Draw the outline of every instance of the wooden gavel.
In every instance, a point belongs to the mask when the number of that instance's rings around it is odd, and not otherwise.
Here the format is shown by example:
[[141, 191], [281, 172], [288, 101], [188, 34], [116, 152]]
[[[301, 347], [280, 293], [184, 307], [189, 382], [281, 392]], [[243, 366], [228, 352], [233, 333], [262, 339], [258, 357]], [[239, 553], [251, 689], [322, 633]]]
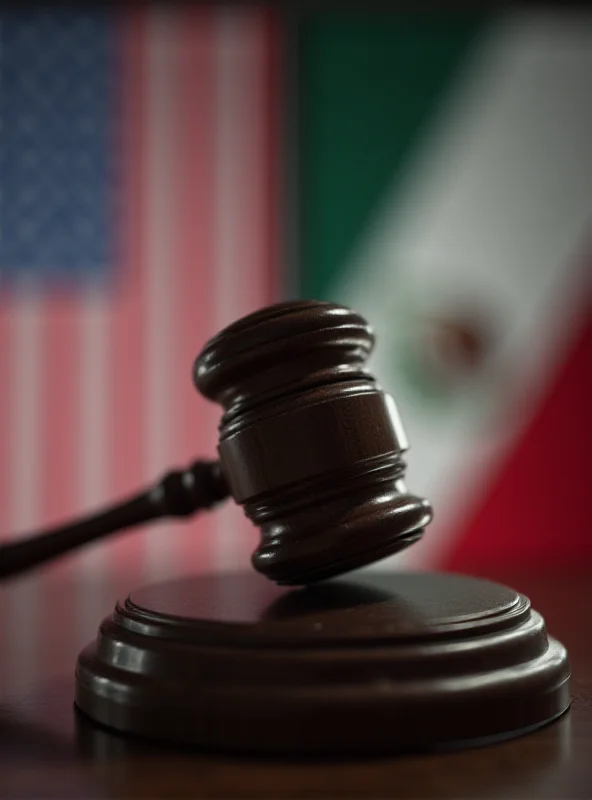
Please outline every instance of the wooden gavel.
[[183, 517], [215, 504], [231, 494], [261, 531], [261, 541], [252, 558], [254, 568], [278, 584], [297, 585], [321, 580], [372, 562], [406, 548], [420, 538], [432, 515], [428, 501], [407, 493], [404, 483], [406, 440], [394, 400], [381, 390], [364, 365], [375, 343], [369, 323], [348, 308], [330, 303], [306, 301], [277, 304], [252, 314], [229, 326], [208, 342], [195, 362], [194, 381], [200, 393], [224, 406], [220, 427], [219, 462], [198, 461], [185, 470], [169, 472], [157, 485], [135, 497], [104, 512], [63, 527], [0, 547], [0, 577], [13, 575], [88, 542], [147, 521], [168, 516]]

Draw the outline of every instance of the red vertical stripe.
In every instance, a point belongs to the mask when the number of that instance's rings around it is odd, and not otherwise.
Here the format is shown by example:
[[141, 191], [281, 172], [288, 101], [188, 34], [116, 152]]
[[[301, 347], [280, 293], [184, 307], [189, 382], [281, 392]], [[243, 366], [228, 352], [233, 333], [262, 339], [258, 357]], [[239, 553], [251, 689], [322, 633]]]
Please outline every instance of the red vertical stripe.
[[[42, 367], [41, 388], [43, 400], [41, 407], [42, 421], [41, 460], [40, 471], [42, 478], [40, 505], [41, 517], [39, 524], [43, 527], [63, 521], [85, 510], [81, 507], [80, 486], [80, 451], [81, 399], [80, 373], [81, 369], [80, 332], [84, 311], [77, 293], [70, 296], [63, 294], [56, 297], [48, 296], [43, 305], [42, 334]], [[57, 578], [64, 577], [68, 568], [68, 561], [52, 564], [51, 575]]]
[[[247, 51], [250, 61], [243, 66], [250, 71], [248, 103], [243, 106], [244, 124], [248, 132], [247, 140], [249, 147], [237, 190], [242, 192], [242, 217], [244, 221], [241, 231], [244, 249], [237, 261], [236, 270], [247, 270], [242, 305], [236, 314], [244, 315], [270, 303], [275, 299], [278, 266], [276, 261], [277, 231], [276, 211], [278, 196], [277, 188], [278, 128], [277, 110], [279, 105], [277, 94], [279, 80], [277, 50], [278, 28], [275, 14], [267, 9], [250, 11], [250, 16], [245, 25], [245, 35], [249, 37]], [[227, 517], [227, 523], [235, 529], [235, 555], [232, 562], [247, 569], [253, 551], [259, 542], [259, 533], [242, 513]]]
[[[120, 31], [121, 85], [119, 115], [120, 127], [117, 133], [119, 144], [119, 177], [122, 200], [119, 213], [119, 262], [113, 271], [116, 276], [112, 299], [112, 332], [109, 357], [109, 399], [110, 439], [108, 444], [109, 486], [114, 498], [136, 491], [145, 481], [143, 427], [145, 399], [142, 394], [145, 383], [142, 372], [144, 364], [144, 300], [143, 277], [144, 250], [143, 221], [145, 217], [146, 177], [144, 169], [146, 148], [146, 49], [147, 19], [143, 8], [137, 7], [122, 12]], [[142, 533], [132, 532], [109, 543], [111, 568], [129, 572], [131, 567], [139, 567], [142, 551]]]
[[[0, 546], [10, 535], [9, 502], [9, 474], [11, 467], [9, 449], [9, 401], [8, 382], [10, 378], [10, 366], [11, 338], [10, 327], [11, 311], [10, 302], [7, 297], [0, 297]], [[7, 613], [6, 604], [2, 595], [2, 589], [0, 586], [0, 631], [7, 631]], [[0, 692], [8, 681], [8, 670], [7, 659], [0, 658]]]
[[[175, 209], [175, 227], [178, 246], [178, 261], [174, 266], [175, 271], [177, 310], [175, 317], [175, 351], [172, 355], [176, 364], [174, 393], [175, 399], [175, 464], [184, 465], [199, 457], [216, 457], [218, 408], [199, 395], [192, 382], [192, 365], [203, 345], [215, 332], [211, 300], [214, 292], [213, 253], [214, 210], [212, 201], [215, 163], [212, 152], [215, 138], [214, 121], [215, 56], [214, 25], [215, 10], [209, 7], [189, 7], [182, 10], [179, 29], [177, 129], [179, 138], [176, 154], [179, 183], [178, 204]], [[206, 571], [212, 562], [211, 518], [208, 511], [189, 521], [173, 543], [178, 546], [180, 571]]]
[[9, 475], [11, 469], [9, 447], [9, 426], [10, 394], [8, 390], [10, 378], [10, 368], [12, 345], [11, 323], [12, 311], [9, 295], [0, 296], [0, 543], [12, 533], [9, 529], [10, 522], [9, 515]]
[[244, 212], [249, 224], [245, 225], [245, 235], [249, 247], [248, 256], [251, 261], [251, 280], [255, 288], [245, 309], [245, 314], [271, 302], [276, 298], [278, 282], [277, 241], [279, 193], [278, 189], [279, 125], [279, 92], [280, 88], [279, 27], [276, 15], [268, 9], [255, 11], [246, 32], [253, 30], [250, 70], [252, 74], [250, 103], [245, 110], [245, 126], [249, 128], [251, 138], [249, 160], [245, 166], [247, 180], [244, 187]]
[[[216, 212], [225, 216], [218, 218], [215, 260], [219, 270], [216, 283], [217, 322], [224, 325], [269, 303], [271, 299], [271, 275], [275, 232], [269, 196], [277, 151], [273, 136], [273, 89], [269, 73], [275, 32], [268, 11], [248, 8], [226, 12], [220, 17], [218, 50], [221, 73], [218, 77], [217, 116], [222, 128], [216, 148], [216, 159], [221, 171], [214, 187], [220, 195], [215, 197]], [[215, 529], [221, 541], [216, 547], [216, 565], [224, 570], [233, 567], [247, 568], [251, 554], [258, 541], [258, 533], [239, 508], [230, 507], [223, 513]]]
[[266, 292], [263, 302], [269, 303], [281, 300], [282, 288], [280, 279], [284, 266], [279, 263], [280, 253], [279, 229], [282, 209], [281, 204], [282, 193], [279, 184], [279, 169], [281, 126], [281, 97], [282, 85], [281, 28], [276, 14], [268, 9], [264, 11], [263, 23], [264, 39], [263, 43], [264, 51], [263, 67], [264, 99], [265, 106], [261, 112], [264, 123], [262, 140], [263, 192], [264, 212], [262, 216], [263, 227], [262, 236], [265, 247], [262, 267], [265, 275]]

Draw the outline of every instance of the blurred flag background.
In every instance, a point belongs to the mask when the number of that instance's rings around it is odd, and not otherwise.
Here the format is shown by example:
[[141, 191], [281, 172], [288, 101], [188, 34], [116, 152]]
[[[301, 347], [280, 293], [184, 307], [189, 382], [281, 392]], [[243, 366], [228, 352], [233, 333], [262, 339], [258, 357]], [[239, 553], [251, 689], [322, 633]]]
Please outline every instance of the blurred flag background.
[[[235, 319], [275, 299], [280, 288], [276, 276], [276, 165], [278, 145], [275, 24], [266, 11], [164, 6], [112, 9], [61, 7], [0, 12], [0, 338], [1, 433], [0, 530], [7, 537], [78, 514], [135, 490], [173, 465], [216, 452], [218, 410], [199, 397], [191, 382], [192, 363], [207, 338]], [[91, 548], [79, 557], [89, 574], [137, 565], [148, 575], [231, 566], [246, 561], [254, 539], [240, 509], [230, 505], [218, 514], [201, 516], [190, 527], [161, 525], [150, 532]]]
[[589, 501], [592, 428], [588, 415], [592, 361], [590, 309], [592, 186], [592, 15], [532, 10], [497, 14], [319, 15], [302, 23], [300, 43], [300, 254], [304, 295], [336, 300], [357, 308], [371, 320], [379, 337], [373, 369], [397, 400], [410, 442], [408, 485], [434, 502], [435, 519], [421, 543], [397, 557], [396, 564], [485, 571], [503, 565], [549, 567], [592, 561]]
[[[106, 8], [47, 7], [0, 11], [0, 536], [8, 538], [76, 515], [131, 492], [173, 466], [216, 451], [218, 409], [200, 398], [191, 383], [191, 364], [207, 338], [238, 317], [278, 299], [308, 297], [344, 302], [366, 314], [379, 335], [372, 367], [398, 403], [411, 443], [408, 486], [433, 500], [436, 518], [423, 540], [392, 564], [483, 572], [502, 562], [550, 567], [562, 563], [591, 563], [589, 499], [591, 434], [590, 221], [592, 214], [592, 17], [584, 12], [525, 11], [481, 14], [313, 12], [281, 16], [265, 6], [145, 5]], [[133, 569], [147, 579], [175, 573], [247, 566], [257, 535], [231, 503], [186, 524], [163, 524], [88, 548], [52, 567], [48, 574], [58, 580], [73, 569], [88, 578]], [[22, 601], [32, 627], [42, 625], [42, 595], [33, 580], [25, 581]], [[90, 585], [81, 584], [79, 602], [89, 602]]]

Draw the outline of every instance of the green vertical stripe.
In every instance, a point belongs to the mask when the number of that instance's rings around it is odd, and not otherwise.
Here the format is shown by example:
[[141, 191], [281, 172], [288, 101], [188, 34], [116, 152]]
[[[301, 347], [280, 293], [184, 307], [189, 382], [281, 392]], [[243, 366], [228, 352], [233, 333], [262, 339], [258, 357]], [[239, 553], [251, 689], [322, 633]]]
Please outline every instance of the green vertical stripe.
[[331, 290], [356, 241], [389, 188], [393, 186], [418, 136], [485, 22], [483, 17], [461, 15], [407, 14], [357, 14], [337, 12], [313, 15], [301, 20], [298, 40], [300, 129], [299, 134], [300, 183], [299, 208], [301, 295], [329, 300]]

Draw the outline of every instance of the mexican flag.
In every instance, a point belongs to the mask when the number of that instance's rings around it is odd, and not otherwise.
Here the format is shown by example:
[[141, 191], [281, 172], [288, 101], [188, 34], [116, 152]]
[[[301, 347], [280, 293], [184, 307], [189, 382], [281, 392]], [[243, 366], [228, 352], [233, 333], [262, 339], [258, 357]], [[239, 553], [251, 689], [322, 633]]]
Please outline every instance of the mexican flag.
[[308, 17], [301, 25], [298, 45], [299, 251], [301, 295], [348, 304], [365, 315], [376, 330], [377, 344], [370, 366], [384, 388], [395, 396], [410, 441], [408, 488], [432, 501], [436, 516], [421, 542], [394, 559], [397, 566], [487, 570], [499, 564], [545, 566], [592, 557], [592, 539], [586, 529], [590, 490], [592, 330], [590, 324], [590, 220], [592, 216], [592, 16], [534, 10], [493, 15], [333, 13]]

